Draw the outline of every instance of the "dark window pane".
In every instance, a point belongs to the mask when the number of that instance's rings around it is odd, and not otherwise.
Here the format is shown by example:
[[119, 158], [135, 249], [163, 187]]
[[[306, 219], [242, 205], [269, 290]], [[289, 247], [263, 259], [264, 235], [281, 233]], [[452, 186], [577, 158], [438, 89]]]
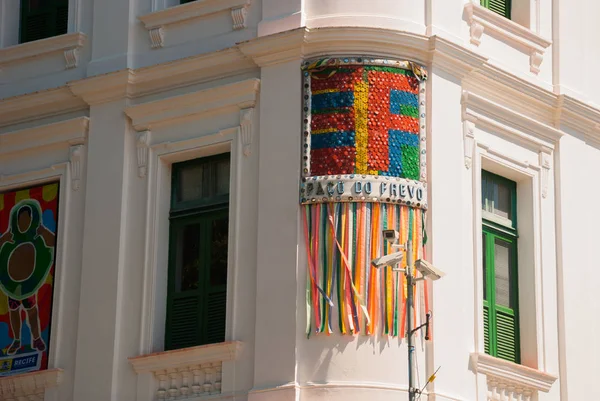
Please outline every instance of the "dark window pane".
[[511, 191], [511, 189], [504, 183], [494, 183], [494, 214], [507, 219], [512, 219]]
[[512, 253], [511, 244], [496, 237], [494, 247], [494, 264], [496, 300], [495, 301], [496, 304], [512, 308], [511, 299], [512, 288], [511, 287]]
[[179, 228], [177, 233], [176, 258], [176, 275], [175, 282], [176, 291], [184, 291], [196, 289], [198, 288], [200, 261], [199, 254], [200, 232], [200, 224], [191, 224]]
[[216, 185], [215, 191], [215, 195], [224, 195], [229, 193], [230, 160], [223, 160], [215, 163], [215, 171], [216, 175], [215, 180]]
[[179, 183], [179, 188], [177, 200], [183, 202], [200, 199], [205, 196], [203, 189], [203, 184], [204, 180], [203, 176], [204, 170], [204, 165], [197, 165], [184, 168], [180, 170]]
[[229, 191], [230, 163], [229, 159], [222, 159], [209, 161], [202, 163], [194, 163], [187, 165], [175, 166], [178, 170], [178, 180], [175, 184], [177, 189], [176, 194], [176, 202], [186, 202], [195, 201], [206, 202], [218, 196], [228, 195]]
[[225, 285], [227, 282], [227, 262], [228, 240], [228, 217], [225, 217], [213, 220], [211, 223], [211, 239], [210, 250], [211, 254], [210, 269], [210, 285], [213, 286]]
[[[37, 11], [41, 9], [42, 9], [44, 1], [42, 0], [24, 0], [27, 1], [27, 10], [30, 11]], [[49, 0], [44, 0], [47, 1]]]

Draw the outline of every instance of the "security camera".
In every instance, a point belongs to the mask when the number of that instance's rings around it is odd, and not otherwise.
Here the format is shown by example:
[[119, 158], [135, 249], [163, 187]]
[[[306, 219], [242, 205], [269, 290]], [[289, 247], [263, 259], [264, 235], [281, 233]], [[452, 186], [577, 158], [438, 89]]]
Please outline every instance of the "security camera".
[[397, 252], [387, 255], [383, 256], [379, 258], [372, 260], [372, 265], [376, 268], [380, 268], [386, 266], [392, 266], [398, 264], [403, 258], [403, 252]]
[[388, 230], [383, 230], [383, 238], [388, 241], [391, 242], [396, 242], [399, 238], [399, 232], [396, 230], [390, 229]]
[[443, 277], [446, 274], [436, 268], [431, 264], [424, 260], [420, 259], [415, 262], [416, 269], [422, 274], [424, 278], [431, 280], [437, 280]]

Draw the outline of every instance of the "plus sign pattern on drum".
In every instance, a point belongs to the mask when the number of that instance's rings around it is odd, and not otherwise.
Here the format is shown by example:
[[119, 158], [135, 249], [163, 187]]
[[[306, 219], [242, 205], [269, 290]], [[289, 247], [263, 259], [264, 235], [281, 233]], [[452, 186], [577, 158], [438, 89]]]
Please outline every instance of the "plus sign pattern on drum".
[[419, 81], [411, 70], [393, 67], [370, 65], [353, 65], [331, 66], [326, 64], [308, 71], [311, 81], [310, 106], [305, 106], [305, 113], [310, 112], [310, 176], [317, 176], [343, 174], [363, 174], [399, 177], [419, 180]]

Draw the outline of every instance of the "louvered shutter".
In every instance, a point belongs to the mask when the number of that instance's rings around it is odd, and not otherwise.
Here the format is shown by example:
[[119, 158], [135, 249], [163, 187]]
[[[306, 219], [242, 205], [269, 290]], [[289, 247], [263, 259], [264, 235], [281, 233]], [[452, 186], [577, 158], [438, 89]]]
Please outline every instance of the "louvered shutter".
[[223, 342], [225, 338], [226, 310], [226, 292], [225, 288], [220, 290], [212, 291], [208, 294], [206, 319], [203, 323], [206, 328], [206, 344]]
[[483, 318], [484, 332], [484, 351], [487, 355], [491, 353], [490, 344], [490, 326], [489, 311], [489, 307], [485, 302], [484, 304], [484, 308], [483, 312], [484, 314]]
[[511, 17], [511, 0], [481, 0], [481, 5], [498, 14], [510, 19]]
[[55, 17], [55, 35], [59, 35], [67, 33], [68, 27], [68, 4], [64, 4], [57, 7]]
[[200, 332], [199, 333], [200, 319], [199, 297], [196, 295], [173, 296], [169, 303], [169, 310], [167, 314], [167, 331], [166, 350], [176, 349], [194, 346], [199, 344]]
[[516, 326], [515, 315], [513, 311], [508, 311], [502, 310], [497, 305], [496, 310], [496, 356], [509, 361], [519, 363], [519, 355]]
[[23, 43], [46, 38], [67, 33], [68, 23], [68, 0], [21, 0], [21, 13], [20, 42]]

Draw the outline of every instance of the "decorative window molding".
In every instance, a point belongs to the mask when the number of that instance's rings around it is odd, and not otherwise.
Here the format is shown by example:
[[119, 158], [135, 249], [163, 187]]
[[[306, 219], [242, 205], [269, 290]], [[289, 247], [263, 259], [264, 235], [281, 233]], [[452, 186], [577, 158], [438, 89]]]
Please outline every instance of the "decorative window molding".
[[486, 8], [474, 3], [468, 2], [464, 8], [468, 23], [470, 26], [470, 39], [471, 43], [478, 46], [481, 42], [481, 38], [485, 30], [493, 31], [502, 37], [502, 39], [514, 46], [525, 50], [530, 56], [530, 71], [535, 74], [539, 73], [540, 67], [545, 50], [553, 43], [527, 28]]
[[188, 3], [153, 12], [139, 17], [140, 20], [148, 31], [153, 49], [164, 47], [164, 31], [167, 26], [189, 20], [227, 11], [231, 12], [232, 23], [232, 27], [235, 31], [246, 27], [246, 10], [250, 3], [250, 0], [197, 0]]
[[159, 399], [183, 399], [197, 397], [213, 396], [221, 393], [221, 386], [223, 362], [236, 360], [242, 348], [242, 342], [233, 341], [161, 352], [129, 358], [131, 364], [135, 372], [139, 375], [147, 375], [152, 377], [153, 394]]
[[504, 395], [507, 397], [512, 393], [515, 400], [517, 395], [522, 395], [524, 400], [530, 400], [535, 399], [533, 395], [539, 391], [544, 392], [548, 392], [557, 378], [556, 376], [534, 369], [485, 354], [481, 353], [473, 353], [470, 355], [473, 372], [486, 375], [488, 384], [488, 400], [492, 401], [508, 399], [503, 397]]
[[[491, 126], [497, 131], [512, 137], [521, 142], [525, 142], [536, 147], [540, 151], [546, 149], [554, 149], [554, 144], [558, 142], [564, 133], [559, 130], [513, 110], [468, 91], [463, 91], [461, 101], [463, 108], [463, 121], [471, 121], [476, 125]], [[513, 129], [513, 125], [521, 129]]]
[[208, 114], [216, 114], [233, 110], [254, 107], [261, 80], [253, 78], [247, 80], [203, 90], [188, 94], [171, 97], [126, 108], [125, 112], [132, 120], [133, 127], [137, 130], [150, 130], [155, 126], [175, 123], [185, 120], [189, 121], [200, 118]]
[[0, 49], [0, 66], [25, 62], [34, 57], [43, 57], [58, 52], [62, 51], [65, 58], [65, 69], [76, 68], [78, 64], [78, 52], [85, 44], [87, 36], [80, 32], [74, 32], [39, 40], [16, 45]]
[[72, 119], [21, 130], [7, 132], [0, 135], [0, 157], [8, 154], [12, 154], [37, 148], [60, 145], [67, 146], [80, 145], [85, 143], [87, 137], [89, 122], [89, 117], [80, 117]]
[[58, 386], [62, 382], [63, 370], [55, 368], [56, 369], [50, 369], [0, 378], [0, 399], [5, 400], [20, 400], [25, 399], [29, 400], [44, 399], [46, 389]]

